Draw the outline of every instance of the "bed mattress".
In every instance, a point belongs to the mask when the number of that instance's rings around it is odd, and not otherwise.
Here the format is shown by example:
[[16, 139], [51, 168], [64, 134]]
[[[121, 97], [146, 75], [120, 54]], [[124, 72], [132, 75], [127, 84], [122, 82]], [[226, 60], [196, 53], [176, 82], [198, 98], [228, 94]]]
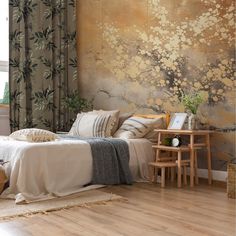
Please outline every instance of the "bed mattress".
[[[78, 140], [67, 140], [59, 139], [51, 142], [39, 143], [33, 143], [13, 140], [8, 137], [0, 137], [0, 158], [8, 162], [6, 168], [6, 173], [10, 181], [9, 187], [1, 194], [1, 198], [14, 198], [17, 203], [25, 201], [26, 202], [41, 200], [60, 196], [64, 196], [89, 189], [100, 187], [92, 185], [85, 187], [84, 186], [90, 183], [92, 178], [92, 158], [90, 145], [86, 141]], [[146, 139], [131, 139], [125, 140], [129, 145], [130, 158], [129, 165], [134, 181], [145, 181], [148, 177], [148, 162], [152, 161], [153, 156], [151, 143]]]

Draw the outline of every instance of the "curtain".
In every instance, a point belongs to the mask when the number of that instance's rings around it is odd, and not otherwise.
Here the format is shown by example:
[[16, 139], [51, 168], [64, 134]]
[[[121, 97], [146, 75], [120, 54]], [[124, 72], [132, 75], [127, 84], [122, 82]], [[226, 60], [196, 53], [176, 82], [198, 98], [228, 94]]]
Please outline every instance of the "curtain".
[[70, 127], [71, 123], [73, 119], [73, 115], [64, 104], [64, 100], [69, 97], [77, 90], [77, 69], [76, 46], [76, 0], [9, 0], [9, 39], [10, 43], [9, 62], [10, 111], [10, 125], [12, 131], [20, 129], [33, 127], [47, 129], [55, 132], [56, 130], [67, 131]]

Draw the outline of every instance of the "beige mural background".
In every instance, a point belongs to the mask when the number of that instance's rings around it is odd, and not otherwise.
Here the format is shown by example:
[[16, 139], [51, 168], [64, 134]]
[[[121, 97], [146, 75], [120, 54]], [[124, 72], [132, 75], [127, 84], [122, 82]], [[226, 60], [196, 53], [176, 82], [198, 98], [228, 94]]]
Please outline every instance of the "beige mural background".
[[[213, 135], [211, 140], [213, 160], [213, 168], [225, 170], [226, 166], [226, 161], [235, 158], [235, 93], [236, 89], [235, 72], [235, 35], [234, 0], [89, 0], [80, 0], [77, 7], [78, 23], [79, 84], [82, 97], [93, 99], [95, 108], [110, 109], [119, 109], [123, 111], [132, 111], [146, 113], [157, 113], [165, 111], [174, 112], [180, 112], [185, 111], [179, 100], [180, 92], [199, 91], [205, 100], [198, 112], [202, 125], [220, 131]], [[206, 164], [203, 157], [199, 167], [205, 167]]]

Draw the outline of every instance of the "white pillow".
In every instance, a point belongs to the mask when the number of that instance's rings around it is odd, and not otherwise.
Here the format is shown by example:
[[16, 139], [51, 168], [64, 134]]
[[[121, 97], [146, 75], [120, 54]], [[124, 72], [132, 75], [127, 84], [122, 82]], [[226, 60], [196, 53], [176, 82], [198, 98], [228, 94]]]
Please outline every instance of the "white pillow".
[[111, 115], [113, 120], [114, 120], [114, 125], [111, 131], [111, 135], [112, 135], [117, 131], [119, 122], [119, 115], [120, 111], [118, 110], [104, 111], [106, 110], [94, 110], [90, 112], [87, 113], [90, 114], [100, 114]]
[[43, 142], [52, 141], [56, 139], [57, 137], [57, 135], [52, 132], [46, 130], [34, 128], [30, 128], [26, 129], [23, 129], [16, 131], [11, 134], [10, 135], [11, 138], [22, 141], [37, 142]]
[[69, 135], [87, 137], [111, 137], [111, 131], [114, 126], [115, 119], [111, 116], [113, 115], [104, 114], [86, 113], [78, 113], [77, 117], [68, 134]]
[[138, 117], [133, 116], [124, 121], [124, 122], [122, 125], [114, 135], [114, 137], [118, 138], [122, 138], [131, 139], [140, 138], [144, 137], [147, 133], [154, 129], [154, 128], [157, 123], [160, 123], [161, 118], [153, 119]]

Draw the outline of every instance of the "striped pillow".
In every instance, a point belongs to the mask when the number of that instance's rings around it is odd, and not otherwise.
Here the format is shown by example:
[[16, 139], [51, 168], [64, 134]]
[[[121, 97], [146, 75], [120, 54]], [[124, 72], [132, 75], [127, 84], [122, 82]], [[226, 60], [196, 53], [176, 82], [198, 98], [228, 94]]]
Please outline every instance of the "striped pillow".
[[160, 122], [160, 119], [150, 119], [146, 118], [138, 117], [133, 116], [124, 121], [124, 122], [122, 125], [114, 135], [114, 137], [118, 138], [122, 138], [131, 139], [140, 138], [144, 137], [147, 133], [154, 129], [155, 125], [155, 124]]
[[92, 114], [90, 113], [98, 114], [102, 114], [111, 115], [114, 121], [114, 125], [111, 131], [111, 135], [112, 135], [117, 131], [118, 127], [119, 119], [119, 115], [120, 111], [118, 110], [104, 111], [106, 110], [94, 110], [90, 112], [87, 113]]
[[79, 113], [71, 129], [68, 134], [69, 135], [87, 137], [110, 137], [111, 135], [111, 131], [114, 125], [114, 120], [111, 115], [105, 114], [85, 113]]

